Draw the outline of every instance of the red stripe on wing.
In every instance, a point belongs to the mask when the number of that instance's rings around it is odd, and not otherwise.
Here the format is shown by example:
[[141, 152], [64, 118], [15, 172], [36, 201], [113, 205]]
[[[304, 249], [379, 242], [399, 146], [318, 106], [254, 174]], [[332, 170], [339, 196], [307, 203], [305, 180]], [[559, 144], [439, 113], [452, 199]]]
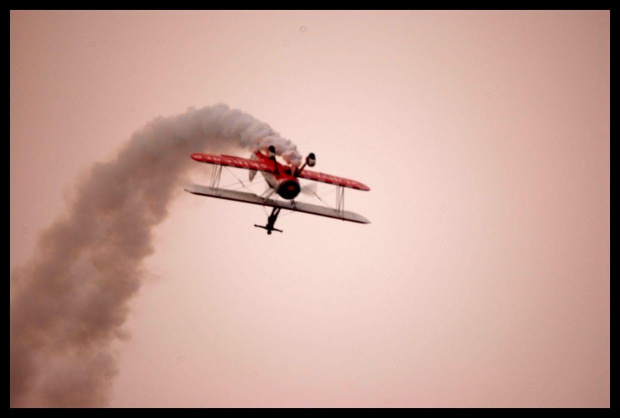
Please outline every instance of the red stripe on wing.
[[198, 153], [191, 154], [191, 158], [196, 161], [211, 164], [254, 170], [269, 172], [274, 172], [274, 166], [272, 161], [260, 161], [241, 158], [233, 156], [223, 155], [217, 155]]
[[299, 175], [299, 177], [315, 181], [332, 184], [344, 187], [352, 188], [359, 190], [368, 191], [371, 189], [369, 187], [357, 181], [335, 176], [318, 172], [307, 170], [303, 170]]

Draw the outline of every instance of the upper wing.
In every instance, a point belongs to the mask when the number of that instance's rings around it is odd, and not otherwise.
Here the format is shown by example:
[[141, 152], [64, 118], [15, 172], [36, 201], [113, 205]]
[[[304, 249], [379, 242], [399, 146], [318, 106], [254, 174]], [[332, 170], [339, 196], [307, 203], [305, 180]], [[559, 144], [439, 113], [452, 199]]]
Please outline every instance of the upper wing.
[[371, 189], [369, 187], [357, 181], [318, 172], [307, 170], [303, 170], [298, 177], [316, 181], [355, 189], [359, 190], [368, 191]]
[[347, 211], [340, 211], [322, 206], [299, 202], [276, 200], [265, 198], [249, 193], [242, 192], [224, 189], [217, 189], [209, 187], [197, 185], [190, 185], [185, 187], [186, 191], [194, 194], [211, 197], [242, 202], [260, 205], [280, 208], [342, 220], [366, 224], [371, 222], [361, 215]]
[[218, 165], [229, 166], [246, 169], [264, 171], [273, 173], [275, 170], [273, 161], [263, 161], [246, 159], [238, 157], [225, 155], [217, 155], [198, 153], [194, 153], [190, 155], [195, 161]]

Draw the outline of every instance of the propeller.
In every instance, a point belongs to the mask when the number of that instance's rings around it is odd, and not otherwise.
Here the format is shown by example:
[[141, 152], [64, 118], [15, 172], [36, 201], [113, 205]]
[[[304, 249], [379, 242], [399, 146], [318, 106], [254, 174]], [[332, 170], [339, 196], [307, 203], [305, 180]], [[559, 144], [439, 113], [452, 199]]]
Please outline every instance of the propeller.
[[301, 189], [301, 193], [305, 195], [311, 196], [315, 196], [317, 191], [317, 184], [315, 183], [308, 183], [310, 184], [302, 185]]

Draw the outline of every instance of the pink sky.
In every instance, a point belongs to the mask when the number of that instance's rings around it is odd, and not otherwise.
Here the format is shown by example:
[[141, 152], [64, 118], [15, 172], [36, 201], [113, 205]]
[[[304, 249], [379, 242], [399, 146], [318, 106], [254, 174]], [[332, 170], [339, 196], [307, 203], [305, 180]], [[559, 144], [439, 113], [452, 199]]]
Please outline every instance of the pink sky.
[[[252, 226], [267, 219], [262, 208], [194, 196], [180, 190], [167, 219], [155, 229], [155, 252], [143, 264], [149, 276], [132, 304], [126, 327], [132, 338], [114, 345], [120, 361], [109, 405], [115, 407], [322, 406], [413, 407], [610, 407], [609, 147], [610, 143], [610, 11], [232, 12], [53, 12], [11, 11], [11, 238], [11, 271], [31, 258], [40, 232], [65, 211], [72, 186], [94, 162], [111, 160], [134, 131], [155, 117], [182, 113], [188, 108], [223, 103], [251, 114], [294, 141], [304, 155], [311, 151], [317, 155], [317, 170], [362, 181], [372, 192], [347, 191], [346, 207], [372, 220], [370, 225], [356, 225], [298, 213], [277, 220], [284, 233], [270, 236]], [[196, 167], [194, 182], [208, 184], [206, 167]]]

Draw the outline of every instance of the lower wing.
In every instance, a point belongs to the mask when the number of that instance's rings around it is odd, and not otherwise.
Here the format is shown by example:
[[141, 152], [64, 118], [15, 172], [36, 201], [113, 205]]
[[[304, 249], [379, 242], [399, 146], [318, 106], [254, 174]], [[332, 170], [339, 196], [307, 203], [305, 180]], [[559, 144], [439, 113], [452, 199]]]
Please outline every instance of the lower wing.
[[193, 194], [216, 198], [236, 201], [265, 206], [274, 207], [305, 213], [364, 224], [368, 224], [371, 222], [361, 215], [348, 211], [339, 211], [335, 209], [325, 207], [301, 202], [284, 201], [265, 198], [249, 193], [242, 192], [223, 189], [217, 189], [209, 187], [197, 185], [190, 185], [185, 187], [186, 191]]

